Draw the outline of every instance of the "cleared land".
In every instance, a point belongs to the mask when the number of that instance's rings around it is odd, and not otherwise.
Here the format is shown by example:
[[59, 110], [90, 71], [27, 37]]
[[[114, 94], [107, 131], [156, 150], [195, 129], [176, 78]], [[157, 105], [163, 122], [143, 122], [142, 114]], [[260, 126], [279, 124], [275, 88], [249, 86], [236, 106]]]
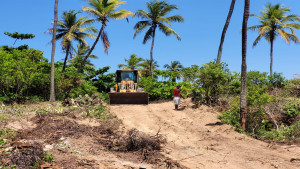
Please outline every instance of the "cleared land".
[[[0, 149], [0, 160], [12, 158], [19, 161], [20, 163], [25, 162], [29, 159], [33, 160], [37, 154], [40, 154], [42, 150], [32, 150], [42, 147], [49, 154], [53, 154], [54, 158], [54, 164], [47, 163], [42, 165], [46, 167], [59, 168], [106, 168], [110, 169], [137, 168], [189, 168], [193, 169], [202, 168], [254, 169], [259, 168], [270, 169], [274, 168], [291, 169], [300, 168], [300, 147], [295, 145], [280, 145], [273, 143], [268, 143], [254, 139], [242, 134], [236, 132], [232, 127], [222, 123], [218, 118], [219, 113], [206, 106], [202, 106], [198, 108], [193, 108], [192, 103], [186, 99], [183, 103], [180, 111], [175, 111], [172, 102], [154, 103], [147, 105], [118, 105], [110, 106], [110, 112], [118, 117], [108, 120], [97, 120], [82, 116], [82, 109], [79, 107], [66, 107], [62, 108], [60, 104], [40, 103], [42, 104], [29, 105], [28, 112], [24, 112], [20, 117], [11, 118], [0, 125], [3, 128], [8, 127], [19, 132], [15, 142], [11, 143], [11, 147]], [[124, 145], [120, 145], [124, 135], [134, 128], [150, 136], [154, 136], [158, 133], [165, 137], [167, 141], [162, 151], [148, 152], [150, 151], [120, 151]], [[4, 153], [9, 148], [10, 154]], [[26, 160], [23, 152], [27, 153]], [[49, 111], [44, 113], [41, 109]]]
[[192, 108], [190, 101], [186, 100], [182, 105], [182, 111], [175, 111], [172, 102], [158, 103], [154, 103], [146, 106], [140, 105], [117, 105], [111, 107], [111, 111], [122, 121], [126, 128], [135, 128], [143, 132], [153, 135], [159, 131], [167, 137], [167, 144], [165, 150], [165, 155], [189, 168], [236, 168], [247, 169], [262, 168], [266, 169], [271, 168], [293, 169], [300, 168], [300, 162], [292, 159], [300, 158], [300, 146], [282, 146], [257, 140], [236, 132], [232, 127], [222, 123], [217, 117], [219, 113], [208, 107], [202, 106], [197, 109]]

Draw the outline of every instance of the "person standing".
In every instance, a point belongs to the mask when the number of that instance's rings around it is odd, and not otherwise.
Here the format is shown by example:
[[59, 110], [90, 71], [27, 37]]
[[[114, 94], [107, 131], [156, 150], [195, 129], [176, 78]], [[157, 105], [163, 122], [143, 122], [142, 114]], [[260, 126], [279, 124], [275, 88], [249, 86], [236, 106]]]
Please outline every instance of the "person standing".
[[175, 110], [179, 110], [178, 109], [180, 102], [180, 86], [179, 85], [174, 89], [173, 94], [174, 99], [173, 99], [175, 106]]

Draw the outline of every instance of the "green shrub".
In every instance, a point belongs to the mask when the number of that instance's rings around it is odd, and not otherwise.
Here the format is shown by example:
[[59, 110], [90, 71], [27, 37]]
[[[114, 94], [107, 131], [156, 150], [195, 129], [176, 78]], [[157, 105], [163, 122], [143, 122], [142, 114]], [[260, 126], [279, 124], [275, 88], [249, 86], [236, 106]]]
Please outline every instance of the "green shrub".
[[[0, 90], [2, 97], [4, 96], [7, 98], [1, 100], [10, 101], [18, 101], [18, 102], [26, 100], [26, 96], [30, 96], [35, 95], [36, 92], [43, 93], [45, 86], [41, 79], [43, 79], [50, 76], [47, 74], [45, 74], [45, 69], [47, 69], [47, 59], [44, 58], [42, 52], [38, 50], [32, 49], [28, 49], [20, 50], [14, 49], [11, 51], [0, 50]], [[38, 80], [40, 82], [35, 82]], [[31, 91], [35, 91], [34, 93]]]
[[229, 110], [223, 111], [221, 115], [219, 115], [219, 117], [221, 120], [221, 121], [234, 127], [238, 130], [236, 131], [242, 132], [242, 130], [240, 126], [240, 111], [239, 104], [240, 98], [238, 97], [236, 97], [232, 99], [231, 105], [231, 109]]
[[150, 100], [160, 100], [158, 99], [171, 100], [173, 97], [173, 91], [176, 86], [179, 85], [181, 86], [181, 93], [182, 97], [187, 97], [187, 96], [191, 91], [192, 88], [190, 83], [188, 82], [180, 82], [178, 83], [170, 81], [157, 81], [150, 78], [152, 77], [141, 77], [139, 83], [139, 87], [142, 87], [144, 90], [145, 91], [149, 93], [149, 96]]
[[269, 131], [264, 130], [260, 130], [258, 133], [260, 137], [269, 140], [273, 140], [282, 141], [284, 140], [288, 142], [300, 142], [300, 122], [298, 122], [290, 126], [287, 126], [281, 125], [278, 130], [274, 129], [273, 129]]
[[221, 94], [225, 93], [225, 86], [229, 84], [230, 73], [225, 63], [221, 63], [219, 64], [212, 62], [208, 62], [210, 63], [205, 64], [200, 68], [199, 73], [199, 78], [194, 84], [195, 89], [194, 93], [201, 92], [195, 95], [200, 96], [200, 101], [198, 97], [193, 99], [197, 102], [208, 104], [217, 103], [218, 99]]
[[295, 100], [293, 101], [289, 101], [285, 103], [284, 107], [284, 111], [286, 115], [290, 118], [292, 118], [300, 114], [300, 102], [299, 100]]
[[115, 84], [115, 73], [107, 73], [110, 68], [109, 66], [101, 68], [100, 68], [97, 70], [96, 70], [93, 68], [88, 68], [87, 71], [87, 75], [85, 78], [86, 80], [91, 82], [92, 85], [96, 87], [98, 92], [109, 92], [111, 87]]
[[268, 76], [269, 81], [269, 85], [276, 88], [281, 88], [285, 87], [285, 86], [287, 82], [287, 81], [282, 75], [282, 73], [277, 73], [275, 72], [272, 76]]
[[50, 163], [55, 160], [54, 159], [54, 158], [52, 154], [47, 154], [47, 152], [43, 152], [42, 161], [44, 161]]
[[289, 91], [289, 93], [293, 95], [293, 96], [300, 97], [300, 79], [293, 79], [288, 81], [286, 86]]
[[251, 71], [247, 72], [247, 84], [250, 85], [257, 85], [261, 87], [263, 86], [267, 86], [268, 84], [268, 76], [266, 72], [262, 72], [262, 73], [258, 71]]
[[88, 107], [86, 112], [85, 115], [85, 116], [93, 118], [105, 120], [105, 119], [109, 119], [113, 118], [113, 117], [108, 111], [106, 107], [101, 105], [101, 106], [92, 107]]

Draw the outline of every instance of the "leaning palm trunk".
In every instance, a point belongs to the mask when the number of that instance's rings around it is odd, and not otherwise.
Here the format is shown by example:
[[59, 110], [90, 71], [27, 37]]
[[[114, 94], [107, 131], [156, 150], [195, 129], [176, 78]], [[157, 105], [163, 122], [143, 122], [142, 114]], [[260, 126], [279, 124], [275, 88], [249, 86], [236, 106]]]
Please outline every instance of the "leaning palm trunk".
[[78, 69], [78, 72], [80, 72], [83, 68], [85, 64], [85, 62], [86, 62], [88, 58], [91, 54], [99, 40], [103, 32], [106, 25], [106, 23], [104, 22], [102, 22], [102, 26], [95, 41], [90, 50], [81, 63], [81, 64]]
[[221, 39], [218, 52], [217, 59], [217, 63], [220, 63], [221, 59], [222, 52], [223, 48], [223, 45], [226, 33], [230, 22], [231, 18], [234, 8], [235, 4], [235, 0], [232, 0], [230, 7], [230, 8], [225, 24], [222, 32]]
[[72, 45], [68, 45], [66, 50], [66, 54], [63, 67], [62, 72], [63, 74], [65, 71], [66, 65], [68, 58], [68, 57], [70, 50], [70, 46]]
[[53, 35], [52, 40], [52, 44], [51, 61], [51, 66], [50, 83], [50, 101], [53, 102], [55, 101], [55, 83], [54, 78], [55, 74], [54, 69], [54, 59], [55, 55], [56, 39], [56, 32], [58, 16], [57, 14], [58, 6], [58, 0], [55, 0], [54, 17]]
[[245, 0], [244, 14], [243, 18], [242, 35], [242, 57], [241, 76], [241, 89], [240, 104], [240, 108], [241, 126], [243, 130], [246, 130], [247, 110], [247, 102], [246, 98], [247, 92], [247, 66], [246, 62], [247, 48], [247, 23], [249, 16], [250, 0]]
[[271, 42], [270, 55], [270, 76], [274, 75], [273, 74], [273, 68], [272, 70], [273, 64], [273, 47], [274, 41], [272, 38], [271, 40], [270, 44]]
[[154, 28], [152, 42], [150, 54], [150, 71], [151, 77], [153, 80], [153, 51], [155, 38], [156, 25]]

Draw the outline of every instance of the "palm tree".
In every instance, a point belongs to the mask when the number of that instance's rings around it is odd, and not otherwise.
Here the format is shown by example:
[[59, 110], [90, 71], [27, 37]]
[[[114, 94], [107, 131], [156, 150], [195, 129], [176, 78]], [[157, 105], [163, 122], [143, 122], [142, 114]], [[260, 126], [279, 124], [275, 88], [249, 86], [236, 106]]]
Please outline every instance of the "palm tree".
[[[73, 65], [74, 65], [75, 68], [78, 68], [81, 64], [81, 63], [88, 52], [89, 52], [90, 48], [90, 47], [83, 44], [78, 44], [77, 47], [77, 49], [73, 48], [74, 53], [73, 58], [68, 61]], [[92, 68], [95, 67], [88, 58], [87, 61], [85, 63], [84, 67], [88, 67]], [[97, 59], [99, 57], [95, 55], [90, 55], [89, 58]]]
[[141, 67], [141, 62], [145, 60], [139, 57], [138, 58], [136, 54], [132, 54], [129, 59], [126, 59], [125, 57], [125, 62], [128, 64], [119, 64], [118, 66], [119, 68], [128, 69], [136, 69], [140, 67]]
[[[286, 11], [287, 12], [291, 11], [289, 7], [284, 8], [283, 5], [278, 4], [272, 5], [270, 4], [272, 3], [267, 3], [265, 7], [265, 11], [261, 11], [260, 16], [252, 14], [251, 16], [254, 16], [260, 19], [260, 25], [256, 25], [254, 26], [248, 27], [249, 30], [253, 30], [253, 31], [257, 30], [259, 33], [258, 37], [256, 39], [253, 44], [254, 48], [260, 40], [264, 37], [270, 44], [271, 45], [270, 52], [270, 74], [272, 77], [273, 73], [273, 69], [272, 71], [273, 63], [273, 45], [274, 41], [278, 35], [288, 43], [291, 41], [296, 42], [294, 43], [300, 42], [298, 38], [295, 34], [295, 30], [293, 29], [300, 29], [300, 25], [297, 23], [293, 23], [296, 21], [300, 21], [300, 17], [297, 15], [291, 14], [293, 15], [286, 15]], [[290, 33], [288, 32], [286, 31], [290, 31]]]
[[217, 63], [220, 63], [221, 59], [222, 52], [223, 48], [223, 45], [226, 33], [230, 22], [231, 18], [234, 8], [235, 4], [235, 0], [232, 0], [231, 3], [229, 11], [224, 27], [222, 32], [221, 39], [218, 52], [217, 59]]
[[176, 77], [172, 77], [172, 82], [176, 82], [176, 78], [179, 79], [180, 79], [180, 74], [177, 72], [180, 72], [183, 67], [181, 63], [178, 61], [171, 61], [171, 65], [167, 64], [164, 65], [164, 68], [167, 68], [167, 71], [173, 73], [175, 73], [173, 74], [177, 76]]
[[[134, 27], [135, 30], [134, 37], [135, 38], [137, 34], [141, 32], [149, 27], [144, 37], [143, 44], [145, 44], [148, 40], [152, 38], [152, 43], [150, 53], [150, 72], [153, 79], [153, 50], [155, 37], [156, 33], [156, 29], [157, 27], [167, 36], [172, 35], [172, 34], [176, 36], [178, 40], [181, 40], [180, 36], [172, 29], [169, 27], [171, 24], [170, 22], [183, 22], [184, 20], [182, 16], [178, 15], [170, 16], [165, 16], [167, 15], [173, 10], [179, 8], [175, 5], [169, 5], [167, 2], [163, 1], [156, 0], [152, 0], [149, 4], [148, 2], [147, 5], [148, 12], [147, 12], [143, 10], [139, 10], [135, 13], [135, 17], [136, 16], [146, 20], [139, 21]], [[165, 23], [169, 25], [165, 25]]]
[[56, 38], [55, 40], [56, 36], [55, 37], [56, 33], [57, 23], [58, 17], [57, 13], [58, 9], [58, 0], [55, 0], [54, 15], [54, 21], [53, 32], [52, 43], [51, 60], [51, 65], [50, 82], [50, 102], [54, 102], [55, 100], [55, 87], [54, 74], [55, 76], [54, 71], [54, 60], [55, 54]]
[[[140, 71], [142, 76], [144, 77], [148, 77], [151, 76], [150, 69], [150, 61], [151, 63], [150, 59], [148, 59], [146, 60], [139, 65], [143, 68], [140, 68], [139, 71]], [[152, 70], [154, 70], [159, 67], [158, 62], [154, 60], [152, 62]]]
[[95, 21], [101, 22], [101, 28], [95, 41], [87, 55], [85, 57], [81, 64], [81, 65], [78, 69], [79, 72], [82, 68], [87, 59], [90, 55], [94, 49], [100, 38], [104, 45], [104, 52], [108, 54], [108, 50], [110, 46], [110, 43], [108, 39], [107, 33], [105, 32], [105, 28], [109, 19], [121, 19], [126, 18], [128, 21], [128, 15], [129, 15], [133, 16], [133, 13], [129, 11], [124, 9], [117, 11], [116, 10], [119, 6], [126, 3], [125, 1], [117, 0], [89, 0], [88, 2], [91, 7], [85, 7], [87, 6], [82, 7], [82, 10], [87, 12], [95, 18], [94, 21]]
[[242, 57], [241, 76], [241, 87], [240, 106], [240, 118], [241, 126], [243, 130], [246, 130], [247, 106], [247, 102], [246, 98], [247, 94], [247, 65], [246, 61], [247, 49], [247, 25], [249, 16], [250, 0], [245, 0], [244, 11], [243, 17], [242, 34]]
[[[96, 36], [92, 34], [88, 33], [90, 32], [97, 33], [97, 29], [96, 29], [92, 26], [87, 26], [93, 22], [93, 19], [87, 19], [87, 17], [83, 17], [77, 18], [77, 16], [79, 12], [75, 12], [74, 10], [69, 10], [71, 11], [64, 11], [62, 17], [62, 21], [58, 21], [57, 27], [57, 31], [56, 40], [62, 40], [62, 47], [66, 54], [62, 71], [64, 73], [68, 58], [68, 57], [71, 52], [72, 48], [72, 41], [74, 40], [82, 44], [88, 45], [88, 44], [85, 40], [86, 37], [95, 38]], [[53, 32], [53, 29], [50, 29], [49, 32]]]

